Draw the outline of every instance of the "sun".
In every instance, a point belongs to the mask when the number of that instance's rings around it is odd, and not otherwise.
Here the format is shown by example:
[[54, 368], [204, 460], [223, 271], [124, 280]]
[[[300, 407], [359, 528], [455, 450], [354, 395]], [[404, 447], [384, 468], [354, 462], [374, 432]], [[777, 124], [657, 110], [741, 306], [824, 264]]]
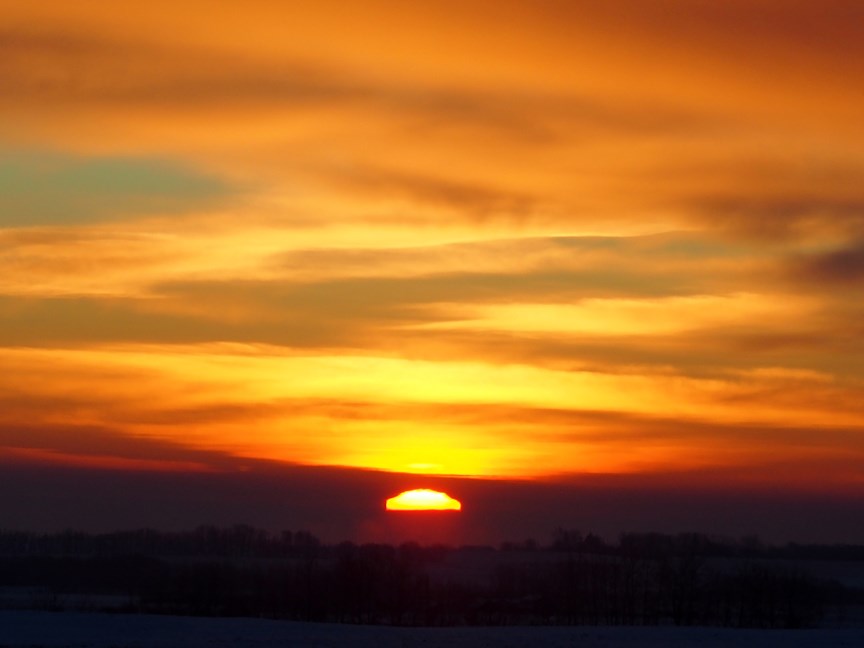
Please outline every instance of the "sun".
[[391, 511], [422, 511], [426, 510], [445, 511], [460, 511], [462, 507], [461, 502], [451, 497], [445, 493], [429, 489], [415, 489], [406, 491], [386, 500], [386, 510]]

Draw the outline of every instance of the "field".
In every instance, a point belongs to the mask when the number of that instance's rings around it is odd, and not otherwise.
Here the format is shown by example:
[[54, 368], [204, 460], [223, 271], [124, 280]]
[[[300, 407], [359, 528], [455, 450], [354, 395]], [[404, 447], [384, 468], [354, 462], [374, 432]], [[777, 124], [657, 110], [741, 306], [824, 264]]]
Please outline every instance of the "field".
[[0, 611], [0, 648], [206, 648], [232, 647], [243, 648], [342, 648], [349, 646], [376, 648], [516, 648], [524, 646], [557, 648], [570, 647], [599, 648], [709, 648], [725, 646], [772, 648], [808, 648], [859, 647], [864, 645], [864, 629], [764, 630], [742, 630], [707, 628], [647, 627], [551, 627], [407, 628], [288, 622], [251, 619], [213, 619], [142, 615]]

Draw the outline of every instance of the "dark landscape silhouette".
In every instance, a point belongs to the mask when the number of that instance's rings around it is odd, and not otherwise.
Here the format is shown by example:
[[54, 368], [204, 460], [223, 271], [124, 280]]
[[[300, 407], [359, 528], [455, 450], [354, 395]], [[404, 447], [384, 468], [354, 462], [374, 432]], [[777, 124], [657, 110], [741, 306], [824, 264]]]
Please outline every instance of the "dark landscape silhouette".
[[864, 567], [864, 545], [765, 545], [754, 536], [735, 540], [696, 534], [625, 533], [613, 543], [590, 533], [559, 529], [546, 544], [532, 540], [475, 546], [359, 544], [325, 544], [308, 531], [285, 531], [275, 534], [246, 525], [222, 528], [205, 525], [189, 532], [171, 533], [147, 529], [103, 534], [70, 531], [48, 534], [0, 531], [0, 607], [7, 609], [76, 610], [206, 616], [239, 616], [326, 622], [423, 626], [508, 625], [703, 625], [731, 627], [784, 628], [855, 625], [864, 607], [864, 592], [849, 566]]

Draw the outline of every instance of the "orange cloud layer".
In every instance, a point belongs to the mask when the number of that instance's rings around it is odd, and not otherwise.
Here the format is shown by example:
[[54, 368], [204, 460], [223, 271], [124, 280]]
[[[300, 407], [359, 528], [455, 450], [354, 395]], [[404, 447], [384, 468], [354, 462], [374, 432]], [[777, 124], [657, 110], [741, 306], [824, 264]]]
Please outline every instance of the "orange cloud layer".
[[0, 73], [6, 89], [0, 101], [0, 357], [7, 370], [0, 378], [0, 448], [35, 457], [146, 469], [167, 465], [230, 467], [249, 458], [427, 473], [522, 477], [594, 472], [722, 471], [746, 482], [773, 470], [815, 487], [824, 472], [856, 490], [862, 474], [843, 457], [860, 458], [864, 435], [861, 286], [864, 221], [861, 4], [770, 0], [699, 3], [673, 1], [361, 2], [131, 3], [121, 11], [100, 1], [25, 3], [0, 0]]

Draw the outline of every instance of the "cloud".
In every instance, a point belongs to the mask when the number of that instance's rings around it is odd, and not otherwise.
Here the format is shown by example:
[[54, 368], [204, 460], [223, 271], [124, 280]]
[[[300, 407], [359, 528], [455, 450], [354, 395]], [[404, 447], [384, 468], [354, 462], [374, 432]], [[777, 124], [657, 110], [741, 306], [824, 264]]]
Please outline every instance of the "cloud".
[[498, 131], [528, 142], [551, 141], [576, 127], [584, 136], [593, 132], [679, 130], [699, 116], [672, 109], [649, 111], [592, 98], [506, 88], [476, 89], [400, 79], [376, 79], [371, 70], [359, 71], [348, 66], [291, 59], [233, 55], [227, 51], [180, 44], [156, 44], [148, 40], [120, 40], [79, 33], [33, 31], [22, 28], [0, 32], [0, 51], [4, 56], [0, 65], [11, 93], [2, 100], [9, 108], [39, 101], [61, 102], [71, 107], [139, 111], [144, 105], [152, 109], [194, 110], [217, 107], [215, 114], [229, 122], [233, 115], [223, 109], [245, 107], [267, 114], [272, 108], [302, 110], [307, 107], [370, 110], [413, 127], [452, 130], [454, 122], [485, 131]]
[[[763, 240], [782, 239], [805, 239], [826, 236], [832, 238], [858, 232], [864, 227], [864, 195], [846, 198], [842, 195], [858, 189], [857, 183], [822, 189], [822, 195], [796, 195], [797, 191], [790, 187], [788, 194], [782, 196], [748, 195], [746, 190], [739, 190], [742, 195], [733, 196], [734, 189], [730, 188], [727, 197], [714, 198], [708, 197], [694, 200], [692, 204], [693, 211], [715, 227], [732, 231]], [[795, 177], [787, 177], [790, 186], [795, 182]], [[807, 179], [800, 177], [800, 182], [807, 183]]]
[[[793, 277], [804, 279], [809, 282], [832, 287], [856, 287], [864, 280], [864, 242], [855, 242], [846, 247], [808, 256], [800, 256], [791, 261]], [[864, 223], [864, 205], [862, 205], [861, 213], [862, 223]]]
[[[502, 272], [451, 272], [402, 278], [394, 276], [322, 279], [318, 281], [258, 280], [192, 281], [155, 284], [136, 296], [0, 297], [0, 309], [6, 317], [1, 339], [7, 344], [98, 342], [128, 342], [182, 343], [226, 340], [304, 346], [349, 346], [368, 342], [368, 336], [392, 335], [395, 328], [464, 319], [466, 315], [460, 304], [483, 302], [540, 302], [550, 299], [578, 301], [596, 295], [653, 297], [697, 291], [690, 279], [681, 278], [678, 286], [674, 274], [642, 272], [635, 268], [631, 271], [530, 271], [522, 273]], [[342, 256], [336, 252], [322, 256], [331, 259]]]
[[237, 469], [243, 460], [215, 451], [190, 447], [163, 439], [158, 439], [130, 436], [126, 430], [81, 425], [19, 424], [0, 422], [0, 447], [11, 451], [38, 451], [33, 453], [19, 452], [12, 455], [6, 460], [16, 464], [16, 458], [63, 464], [65, 458], [73, 461], [77, 458], [89, 463], [109, 467], [115, 464], [120, 470], [138, 465], [146, 469], [157, 469], [161, 466], [171, 469], [172, 465], [179, 465], [179, 469], [186, 470], [196, 467], [200, 469], [221, 470]]
[[287, 66], [274, 71], [216, 52], [155, 43], [147, 40], [126, 40], [82, 33], [57, 31], [36, 31], [21, 27], [0, 32], [0, 50], [4, 55], [1, 67], [9, 84], [16, 92], [4, 98], [4, 104], [13, 106], [37, 100], [53, 100], [73, 105], [85, 103], [132, 107], [136, 102], [146, 102], [152, 105], [199, 106], [217, 100], [228, 102], [257, 102], [265, 98], [296, 101], [337, 100], [362, 95], [363, 91], [347, 84], [327, 84], [319, 70]]
[[[360, 11], [349, 32], [397, 40], [406, 60], [382, 55], [375, 44], [346, 32], [346, 25], [327, 19], [326, 11], [295, 11], [296, 41], [273, 33], [270, 24], [283, 22], [266, 2], [242, 13], [221, 9], [208, 14], [214, 29], [188, 38], [166, 31], [149, 11], [135, 10], [129, 16], [91, 16], [88, 12], [38, 12], [42, 20], [13, 20], [0, 37], [1, 64], [11, 91], [1, 101], [24, 136], [78, 148], [161, 153], [287, 191], [299, 203], [309, 198], [314, 214], [325, 213], [330, 220], [360, 212], [367, 218], [437, 224], [443, 217], [457, 222], [499, 221], [515, 227], [538, 221], [560, 228], [609, 230], [656, 222], [654, 231], [682, 223], [769, 238], [860, 225], [861, 190], [855, 190], [861, 162], [844, 143], [854, 139], [854, 123], [826, 114], [850, 107], [849, 84], [824, 89], [817, 119], [805, 88], [839, 78], [838, 69], [856, 72], [850, 57], [838, 55], [838, 43], [854, 50], [846, 19], [861, 10], [845, 5], [820, 12], [798, 3], [669, 8], [614, 2], [609, 8], [548, 2], [527, 8], [512, 3], [487, 14], [483, 2], [464, 8], [465, 25], [449, 27], [455, 55], [466, 49], [461, 66], [430, 58], [418, 45], [451, 18], [432, 6], [419, 10], [390, 7], [386, 20]], [[483, 61], [494, 61], [486, 74], [459, 74]], [[344, 193], [340, 214], [318, 202], [332, 201]], [[247, 35], [230, 28], [234, 21], [254, 28]], [[508, 20], [518, 20], [525, 30], [505, 29]], [[401, 65], [414, 61], [417, 74], [406, 74]], [[784, 101], [781, 112], [765, 95]]]

